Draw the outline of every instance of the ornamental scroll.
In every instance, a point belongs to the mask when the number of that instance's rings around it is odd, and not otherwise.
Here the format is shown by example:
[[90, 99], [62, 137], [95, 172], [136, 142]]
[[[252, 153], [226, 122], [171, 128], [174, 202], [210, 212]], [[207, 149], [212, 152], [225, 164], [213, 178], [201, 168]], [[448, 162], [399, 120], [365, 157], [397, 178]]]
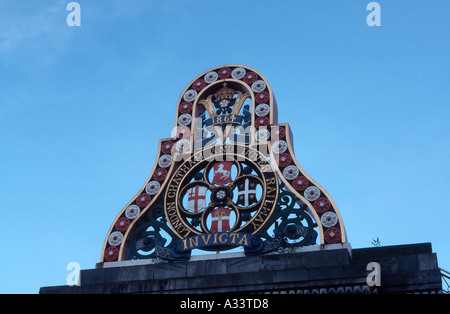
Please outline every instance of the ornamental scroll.
[[256, 70], [240, 65], [227, 65], [211, 69], [196, 77], [183, 91], [177, 103], [175, 120], [174, 137], [160, 140], [156, 161], [150, 176], [136, 196], [121, 210], [108, 232], [102, 251], [101, 262], [109, 262], [134, 259], [159, 258], [170, 260], [189, 260], [192, 250], [222, 251], [242, 246], [246, 255], [264, 254], [273, 251], [312, 245], [322, 245], [346, 242], [346, 235], [341, 216], [334, 202], [325, 190], [304, 172], [294, 156], [292, 144], [292, 135], [288, 124], [277, 124], [277, 105], [271, 88], [266, 79]]

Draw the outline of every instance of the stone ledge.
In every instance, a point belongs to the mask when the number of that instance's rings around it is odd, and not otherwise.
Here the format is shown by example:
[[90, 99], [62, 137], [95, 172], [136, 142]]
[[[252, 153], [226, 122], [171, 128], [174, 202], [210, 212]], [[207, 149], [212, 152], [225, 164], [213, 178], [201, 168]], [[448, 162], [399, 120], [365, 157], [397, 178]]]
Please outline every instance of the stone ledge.
[[[155, 264], [140, 264], [112, 267], [107, 267], [81, 271], [81, 286], [70, 287], [66, 286], [41, 288], [40, 293], [87, 293], [91, 294], [110, 293], [233, 293], [237, 292], [254, 293], [265, 293], [293, 291], [304, 291], [301, 293], [341, 293], [401, 293], [434, 292], [439, 291], [442, 285], [436, 255], [432, 252], [430, 243], [387, 247], [354, 249], [351, 256], [346, 248], [331, 250], [314, 250], [285, 254], [272, 254], [250, 257], [234, 257], [184, 262], [174, 262]], [[381, 269], [381, 286], [376, 289], [366, 289], [367, 265], [371, 262], [379, 262]]]

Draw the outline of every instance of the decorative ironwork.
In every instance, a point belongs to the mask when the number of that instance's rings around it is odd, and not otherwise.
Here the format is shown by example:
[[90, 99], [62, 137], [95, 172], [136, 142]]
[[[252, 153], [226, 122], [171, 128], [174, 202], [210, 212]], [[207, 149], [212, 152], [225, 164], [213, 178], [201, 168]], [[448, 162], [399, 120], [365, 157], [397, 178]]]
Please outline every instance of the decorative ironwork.
[[286, 248], [293, 248], [317, 244], [316, 243], [318, 233], [314, 230], [318, 225], [308, 213], [308, 207], [298, 198], [291, 192], [286, 189], [285, 185], [282, 185], [277, 206], [277, 209], [275, 213], [267, 224], [268, 227], [264, 230], [257, 234], [264, 239], [273, 239], [268, 233], [272, 230], [275, 237], [281, 237], [283, 240], [281, 247]]
[[443, 282], [442, 289], [442, 293], [445, 294], [450, 294], [450, 272], [445, 270], [441, 268], [440, 267], [441, 272], [442, 284]]
[[278, 195], [278, 178], [269, 160], [256, 150], [245, 146], [227, 144], [216, 148], [211, 156], [204, 156], [202, 151], [182, 163], [168, 183], [168, 192], [163, 200], [167, 219], [172, 228], [180, 238], [184, 238], [203, 233], [232, 231], [253, 234], [259, 231], [274, 211]]
[[[159, 257], [163, 257], [162, 254], [163, 248], [174, 248], [178, 239], [174, 233], [167, 224], [162, 204], [157, 204], [148, 210], [145, 218], [139, 221], [136, 229], [130, 239], [130, 244], [128, 247], [127, 257], [130, 259], [145, 259]], [[172, 256], [177, 256], [178, 259], [189, 259], [190, 254], [180, 254], [174, 250], [171, 253]], [[165, 246], [168, 240], [170, 238], [170, 242]]]
[[[308, 208], [305, 204], [299, 205], [300, 200], [292, 193], [282, 187], [276, 206], [275, 212], [271, 219], [267, 222], [265, 228], [259, 231], [256, 235], [232, 232], [229, 222], [230, 210], [217, 204], [211, 212], [212, 222], [211, 228], [204, 233], [198, 235], [186, 237], [180, 241], [168, 226], [161, 205], [153, 207], [148, 213], [148, 221], [140, 224], [131, 238], [131, 243], [129, 247], [129, 254], [132, 259], [137, 258], [141, 259], [158, 257], [171, 260], [184, 260], [189, 259], [192, 249], [210, 249], [231, 248], [242, 245], [246, 254], [250, 256], [266, 253], [280, 249], [291, 249], [316, 244], [317, 233], [314, 229], [318, 226], [307, 212]], [[171, 237], [171, 242], [165, 247], [167, 235]], [[250, 220], [250, 215], [243, 215], [248, 217], [245, 220]], [[166, 237], [161, 233], [166, 232]]]
[[289, 250], [308, 245], [342, 243], [346, 242], [346, 235], [341, 216], [335, 204], [326, 191], [304, 172], [294, 156], [292, 144], [292, 136], [288, 124], [278, 124], [276, 102], [268, 81], [256, 70], [240, 65], [227, 65], [208, 70], [195, 78], [182, 92], [176, 109], [174, 137], [161, 140], [154, 169], [142, 188], [117, 216], [106, 237], [102, 251], [101, 261], [109, 262], [129, 259], [162, 258], [172, 260], [189, 260], [192, 249], [211, 250], [226, 250], [241, 246], [247, 255], [263, 254], [276, 250]]

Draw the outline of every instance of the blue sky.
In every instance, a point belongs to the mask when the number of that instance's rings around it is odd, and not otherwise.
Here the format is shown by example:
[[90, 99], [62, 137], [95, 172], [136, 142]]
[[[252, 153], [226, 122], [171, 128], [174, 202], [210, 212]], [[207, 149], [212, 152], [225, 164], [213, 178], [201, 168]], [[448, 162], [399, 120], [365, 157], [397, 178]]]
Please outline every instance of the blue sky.
[[81, 7], [81, 27], [67, 27], [67, 0], [0, 0], [0, 191], [1, 229], [4, 237], [0, 263], [0, 293], [37, 293], [40, 286], [65, 285], [68, 262], [78, 262], [83, 270], [93, 268], [99, 260], [104, 239], [114, 218], [145, 182], [155, 162], [159, 139], [170, 137], [178, 98], [188, 83], [204, 70], [224, 64], [244, 64], [261, 72], [272, 85], [279, 108], [279, 123], [289, 123], [294, 133], [296, 157], [305, 171], [329, 192], [340, 209], [352, 248], [370, 247], [373, 239], [379, 237], [382, 245], [431, 242], [441, 267], [450, 269], [450, 256], [447, 231], [450, 214], [450, 127], [450, 28], [448, 22], [450, 2], [446, 0], [422, 1], [414, 0], [378, 1], [381, 7], [381, 27], [369, 27], [366, 23], [368, 0], [297, 0], [275, 1], [231, 0], [226, 2], [213, 0], [178, 1], [120, 0], [77, 1]]

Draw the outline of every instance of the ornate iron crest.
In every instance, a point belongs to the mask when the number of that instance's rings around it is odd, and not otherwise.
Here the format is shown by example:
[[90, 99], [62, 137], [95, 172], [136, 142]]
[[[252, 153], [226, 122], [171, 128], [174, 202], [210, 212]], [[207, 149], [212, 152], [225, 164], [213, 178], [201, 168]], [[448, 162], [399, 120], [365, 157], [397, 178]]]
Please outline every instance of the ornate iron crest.
[[278, 250], [287, 250], [310, 245], [320, 245], [346, 242], [344, 226], [336, 205], [325, 190], [304, 172], [293, 155], [292, 136], [288, 124], [277, 124], [277, 105], [271, 88], [266, 79], [256, 70], [240, 65], [226, 65], [206, 71], [193, 80], [182, 93], [177, 104], [174, 138], [161, 139], [154, 169], [140, 191], [121, 211], [108, 232], [102, 251], [101, 261], [154, 258], [158, 257], [170, 260], [188, 260], [193, 249], [220, 251], [242, 246], [246, 255], [256, 255]]

